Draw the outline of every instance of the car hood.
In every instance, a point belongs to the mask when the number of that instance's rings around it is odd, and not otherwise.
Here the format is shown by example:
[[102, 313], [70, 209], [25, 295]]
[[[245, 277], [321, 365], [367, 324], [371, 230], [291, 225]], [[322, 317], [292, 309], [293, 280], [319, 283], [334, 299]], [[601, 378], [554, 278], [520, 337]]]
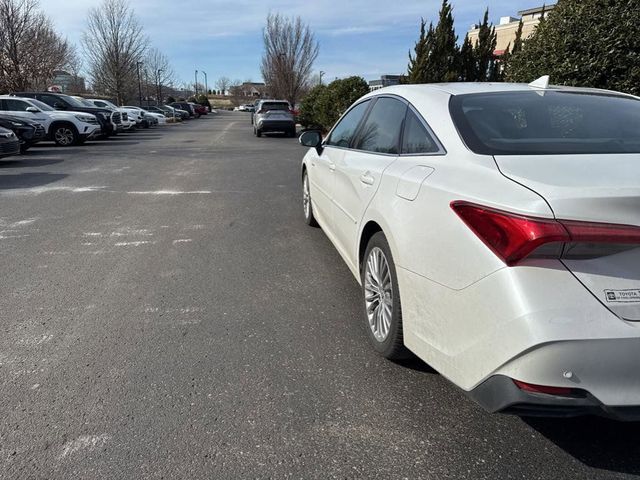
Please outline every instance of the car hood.
[[68, 120], [75, 119], [76, 115], [91, 116], [96, 117], [93, 113], [88, 112], [74, 111], [54, 111], [52, 112], [44, 112], [52, 118], [57, 119], [64, 119]]
[[11, 115], [0, 114], [0, 120], [5, 120], [11, 122], [19, 123], [22, 125], [35, 126], [39, 123], [37, 122], [20, 117], [16, 117]]

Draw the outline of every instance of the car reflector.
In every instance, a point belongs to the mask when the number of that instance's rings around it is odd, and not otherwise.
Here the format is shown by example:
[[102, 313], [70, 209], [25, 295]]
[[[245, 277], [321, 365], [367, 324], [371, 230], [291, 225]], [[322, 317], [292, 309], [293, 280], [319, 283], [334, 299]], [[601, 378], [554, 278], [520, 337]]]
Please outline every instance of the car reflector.
[[538, 385], [528, 383], [520, 381], [514, 379], [513, 381], [516, 386], [521, 390], [528, 392], [562, 396], [567, 396], [572, 394], [572, 388], [564, 387], [558, 387]]

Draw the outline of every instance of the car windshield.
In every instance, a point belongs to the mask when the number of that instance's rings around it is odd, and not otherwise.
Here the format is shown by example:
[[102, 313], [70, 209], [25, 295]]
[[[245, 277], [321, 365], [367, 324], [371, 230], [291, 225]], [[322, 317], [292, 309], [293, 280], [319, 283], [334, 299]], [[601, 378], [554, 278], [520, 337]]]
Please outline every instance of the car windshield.
[[95, 107], [95, 104], [88, 100], [83, 98], [76, 98], [82, 105], [90, 107]]
[[28, 99], [29, 103], [33, 105], [35, 107], [42, 111], [56, 111], [55, 109], [44, 103], [38, 100], [34, 99]]
[[640, 153], [640, 100], [630, 97], [612, 94], [569, 91], [518, 91], [460, 95], [452, 97], [450, 109], [453, 120], [466, 145], [476, 153], [494, 155], [608, 154], [624, 153]]
[[[84, 103], [77, 99], [73, 97], [66, 95], [62, 97], [72, 106], [75, 107], [79, 107], [83, 108], [87, 106]], [[91, 104], [88, 106], [95, 107], [95, 105]]]
[[114, 109], [118, 109], [118, 107], [116, 105], [109, 101], [105, 100], [98, 100], [103, 103], [108, 107]]

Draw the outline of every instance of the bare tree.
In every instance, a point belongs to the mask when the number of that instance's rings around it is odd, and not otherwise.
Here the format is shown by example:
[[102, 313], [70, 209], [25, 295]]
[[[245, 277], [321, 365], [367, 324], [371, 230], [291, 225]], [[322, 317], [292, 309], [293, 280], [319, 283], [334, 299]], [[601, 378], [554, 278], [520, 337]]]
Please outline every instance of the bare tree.
[[228, 89], [231, 99], [232, 104], [236, 107], [242, 104], [243, 100], [242, 81], [238, 79], [232, 81]]
[[39, 9], [39, 4], [37, 0], [0, 0], [0, 91], [6, 91], [27, 90], [45, 87], [47, 82], [52, 78], [56, 69], [62, 67], [68, 62], [71, 52], [70, 44], [55, 32], [50, 20]]
[[157, 101], [161, 103], [166, 92], [163, 92], [163, 89], [173, 84], [176, 79], [176, 75], [167, 56], [156, 48], [150, 48], [147, 52], [144, 61], [145, 83], [147, 79], [153, 82], [151, 85], [147, 84], [147, 90], [153, 92], [151, 96], [157, 97]]
[[229, 89], [231, 82], [230, 78], [226, 77], [227, 76], [222, 76], [217, 80], [215, 85], [218, 90], [220, 90], [222, 95], [226, 95], [228, 89]]
[[[136, 17], [127, 0], [103, 0], [99, 6], [90, 9], [87, 19], [87, 29], [83, 35], [82, 42], [85, 50], [89, 71], [95, 88], [97, 92], [116, 98], [118, 103], [123, 103], [128, 99], [137, 97], [138, 75], [138, 62], [142, 62], [148, 46], [148, 39], [143, 33], [141, 24]], [[140, 69], [140, 76], [145, 73]]]
[[69, 85], [69, 91], [78, 94], [86, 93], [86, 86], [85, 81], [81, 74], [84, 65], [83, 60], [80, 56], [75, 46], [70, 47], [70, 53], [65, 68], [71, 76], [71, 81]]
[[262, 60], [261, 71], [268, 88], [272, 96], [287, 99], [293, 106], [309, 82], [313, 65], [319, 53], [319, 45], [308, 25], [303, 24], [300, 17], [289, 18], [276, 14], [268, 14], [267, 23], [263, 33], [264, 49]]

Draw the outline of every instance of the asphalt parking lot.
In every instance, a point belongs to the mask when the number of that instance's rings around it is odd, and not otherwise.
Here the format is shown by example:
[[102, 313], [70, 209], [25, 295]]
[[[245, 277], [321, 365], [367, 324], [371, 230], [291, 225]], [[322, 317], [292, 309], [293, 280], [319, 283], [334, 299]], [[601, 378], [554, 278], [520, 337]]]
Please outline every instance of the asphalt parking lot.
[[593, 418], [565, 420], [519, 418], [487, 414], [419, 360], [399, 365], [381, 359], [368, 346], [361, 318], [359, 286], [320, 229], [309, 228], [303, 223], [298, 168], [304, 151], [295, 140], [274, 135], [255, 139], [246, 113], [212, 115], [186, 124], [136, 132], [74, 148], [56, 148], [50, 144], [37, 145], [25, 156], [0, 162], [0, 409], [0, 478], [369, 478], [482, 479], [631, 478], [640, 474], [640, 426]]

